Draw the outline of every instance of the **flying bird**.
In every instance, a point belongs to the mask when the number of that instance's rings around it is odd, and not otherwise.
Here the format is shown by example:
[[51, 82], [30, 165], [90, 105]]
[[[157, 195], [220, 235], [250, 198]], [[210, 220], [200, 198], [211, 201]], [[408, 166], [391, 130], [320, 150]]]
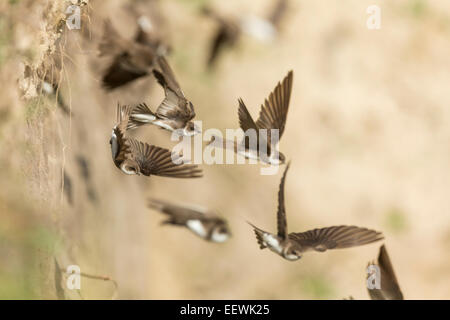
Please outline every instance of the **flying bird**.
[[372, 300], [404, 300], [403, 295], [398, 283], [397, 279], [388, 254], [385, 245], [382, 245], [379, 250], [378, 263], [373, 262], [368, 265], [379, 265], [380, 273], [381, 289], [369, 289], [368, 287], [368, 292]]
[[147, 104], [143, 103], [135, 107], [131, 114], [128, 129], [132, 129], [145, 124], [152, 124], [171, 131], [175, 131], [181, 135], [188, 136], [192, 136], [202, 131], [192, 121], [195, 116], [194, 106], [185, 96], [174, 75], [174, 74], [165, 57], [161, 56], [157, 58], [160, 71], [155, 69], [153, 72], [158, 82], [164, 90], [166, 96], [155, 112], [151, 111]]
[[216, 213], [203, 209], [177, 205], [161, 200], [149, 199], [149, 207], [167, 215], [169, 217], [161, 223], [185, 227], [204, 240], [220, 243], [227, 241], [231, 235], [227, 222], [222, 218], [219, 217]]
[[162, 51], [158, 51], [157, 40], [152, 45], [151, 35], [147, 34], [144, 29], [142, 23], [138, 23], [138, 31], [133, 41], [125, 38], [120, 35], [108, 19], [104, 26], [104, 35], [99, 47], [100, 52], [100, 56], [112, 56], [113, 60], [111, 64], [106, 70], [102, 78], [102, 84], [107, 90], [112, 90], [129, 83], [139, 78], [150, 75], [153, 68], [155, 59], [158, 54], [163, 53]]
[[227, 47], [231, 48], [236, 45], [243, 34], [245, 34], [262, 42], [271, 42], [276, 38], [280, 30], [281, 22], [288, 8], [288, 0], [276, 0], [275, 4], [265, 18], [249, 15], [239, 18], [232, 16], [226, 16], [219, 13], [210, 7], [206, 6], [202, 8], [202, 13], [215, 21], [218, 25], [217, 30], [211, 42], [210, 51], [208, 59], [208, 66], [213, 67], [222, 51]]
[[[259, 117], [255, 123], [243, 101], [239, 99], [239, 107], [238, 112], [240, 127], [244, 132], [253, 131], [256, 135], [252, 144], [251, 135], [245, 136], [238, 144], [234, 141], [223, 141], [222, 137], [213, 136], [209, 144], [214, 142], [214, 146], [223, 147], [225, 142], [225, 146], [232, 146], [235, 152], [247, 158], [258, 160], [270, 164], [276, 165], [285, 163], [286, 159], [284, 155], [276, 150], [276, 146], [284, 131], [288, 112], [293, 80], [293, 71], [289, 71], [287, 75], [280, 84], [280, 81], [261, 107]], [[278, 139], [273, 139], [271, 135], [271, 130], [278, 130]], [[267, 130], [266, 140], [259, 135], [262, 129]], [[260, 150], [260, 146], [266, 146], [266, 150]], [[265, 156], [264, 151], [268, 151]]]
[[132, 138], [127, 137], [126, 132], [129, 116], [133, 109], [128, 106], [121, 106], [119, 105], [117, 109], [117, 123], [113, 129], [110, 141], [112, 158], [116, 166], [126, 174], [131, 175], [143, 175], [148, 176], [152, 175], [177, 178], [197, 178], [202, 177], [202, 170], [195, 165], [183, 163], [181, 155], [173, 153], [166, 149], [145, 143]]
[[338, 249], [359, 246], [375, 242], [383, 239], [383, 235], [379, 232], [354, 226], [335, 226], [311, 230], [299, 233], [288, 233], [284, 197], [284, 188], [286, 176], [290, 164], [288, 164], [282, 177], [279, 189], [278, 196], [277, 224], [278, 230], [276, 235], [263, 230], [249, 223], [253, 227], [260, 249], [268, 248], [275, 253], [290, 261], [299, 260], [304, 252], [313, 251], [324, 252], [330, 249]]

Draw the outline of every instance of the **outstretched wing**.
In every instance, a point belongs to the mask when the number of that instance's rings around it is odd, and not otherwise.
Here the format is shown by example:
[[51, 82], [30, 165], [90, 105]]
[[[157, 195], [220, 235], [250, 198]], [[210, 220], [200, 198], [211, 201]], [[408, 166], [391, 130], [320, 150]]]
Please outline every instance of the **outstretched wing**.
[[147, 176], [152, 175], [179, 178], [197, 178], [202, 177], [202, 170], [195, 165], [179, 163], [173, 162], [180, 159], [181, 156], [172, 153], [167, 149], [144, 143], [135, 139], [129, 139], [134, 159], [139, 163], [141, 173]]
[[156, 199], [148, 199], [148, 206], [161, 212], [171, 217], [171, 221], [176, 223], [183, 224], [188, 220], [192, 219], [199, 220], [205, 218], [205, 213], [199, 210], [194, 209], [186, 206], [177, 205], [167, 201]]
[[[244, 132], [244, 134], [248, 130], [253, 130], [256, 135], [256, 141], [257, 145], [255, 146], [258, 151], [259, 149], [259, 133], [258, 128], [250, 114], [245, 104], [241, 98], [238, 99], [239, 105], [238, 113], [239, 119], [239, 123], [241, 128]], [[245, 136], [245, 148], [247, 149], [251, 147], [250, 144], [250, 134], [249, 136]], [[269, 155], [270, 153], [270, 148], [267, 150]]]
[[[113, 130], [117, 144], [112, 145], [114, 158], [115, 161], [122, 161], [130, 155], [131, 151], [131, 147], [129, 143], [129, 140], [125, 137], [128, 124], [128, 120], [132, 109], [130, 106], [123, 105], [117, 104], [117, 124]], [[114, 150], [115, 147], [118, 150]]]
[[289, 71], [288, 75], [283, 79], [282, 83], [278, 83], [273, 92], [272, 91], [261, 107], [260, 115], [256, 123], [258, 129], [267, 129], [268, 140], [267, 140], [269, 149], [274, 143], [271, 139], [271, 129], [279, 129], [279, 134], [278, 136], [280, 140], [284, 131], [287, 117], [293, 80], [293, 71]]
[[383, 244], [380, 248], [378, 259], [378, 264], [380, 271], [381, 289], [368, 289], [369, 294], [372, 300], [404, 300], [403, 295], [398, 283], [398, 282], [385, 246]]
[[173, 72], [164, 56], [158, 56], [157, 61], [160, 71], [155, 69], [153, 73], [158, 82], [163, 88], [165, 92], [165, 98], [156, 111], [158, 116], [169, 119], [180, 119], [184, 121], [188, 121], [194, 118], [195, 114], [193, 106], [185, 97], [175, 77]]
[[382, 233], [370, 229], [353, 226], [334, 226], [330, 227], [322, 228], [308, 231], [301, 233], [291, 233], [288, 237], [300, 245], [304, 251], [313, 250], [323, 252], [329, 249], [337, 249], [353, 247], [372, 243], [384, 239]]
[[287, 221], [285, 207], [284, 194], [284, 190], [286, 175], [290, 165], [290, 163], [288, 163], [285, 170], [280, 183], [278, 195], [278, 205], [277, 216], [278, 236], [280, 237], [284, 240], [288, 236], [287, 229]]
[[238, 113], [239, 119], [239, 123], [241, 128], [245, 133], [248, 129], [252, 129], [257, 132], [258, 129], [245, 104], [241, 98], [238, 99], [239, 105]]

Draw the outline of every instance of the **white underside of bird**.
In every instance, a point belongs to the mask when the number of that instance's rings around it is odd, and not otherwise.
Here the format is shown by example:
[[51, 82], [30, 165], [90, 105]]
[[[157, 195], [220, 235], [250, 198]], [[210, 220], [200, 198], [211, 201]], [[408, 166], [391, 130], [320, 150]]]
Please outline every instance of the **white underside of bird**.
[[199, 236], [203, 238], [206, 238], [207, 233], [206, 230], [203, 225], [199, 220], [189, 220], [186, 222], [186, 226], [194, 233]]
[[214, 231], [211, 237], [211, 240], [215, 242], [221, 243], [227, 241], [229, 239], [229, 235], [224, 233], [219, 233], [215, 231]]
[[283, 252], [283, 248], [280, 244], [279, 240], [276, 237], [269, 233], [264, 233], [263, 236], [263, 240], [265, 245], [272, 251], [278, 254], [288, 260], [292, 261], [297, 260], [301, 258], [296, 255], [292, 254], [286, 254]]

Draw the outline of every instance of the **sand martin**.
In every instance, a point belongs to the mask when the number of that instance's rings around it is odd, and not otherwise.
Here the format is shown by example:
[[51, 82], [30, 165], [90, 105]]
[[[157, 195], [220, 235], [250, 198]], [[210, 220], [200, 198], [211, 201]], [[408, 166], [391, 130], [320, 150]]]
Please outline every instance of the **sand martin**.
[[232, 47], [236, 44], [243, 34], [245, 34], [262, 42], [272, 42], [277, 36], [279, 32], [281, 22], [287, 10], [288, 4], [288, 0], [277, 0], [274, 6], [268, 13], [266, 17], [259, 17], [252, 15], [243, 16], [239, 18], [231, 16], [225, 16], [219, 13], [210, 7], [206, 6], [202, 8], [202, 12], [214, 20], [219, 25], [213, 38], [208, 59], [208, 66], [213, 67], [221, 51], [227, 47]]
[[174, 154], [167, 149], [148, 144], [126, 136], [126, 130], [128, 123], [129, 116], [133, 108], [126, 106], [118, 106], [117, 111], [118, 122], [113, 129], [110, 141], [112, 156], [115, 165], [125, 173], [129, 175], [143, 175], [148, 176], [153, 175], [178, 178], [198, 178], [202, 176], [202, 170], [198, 169], [197, 165], [184, 164], [182, 160], [182, 156], [178, 154]]
[[183, 226], [187, 228], [192, 232], [203, 239], [210, 241], [219, 243], [227, 241], [231, 235], [227, 222], [216, 214], [203, 208], [199, 208], [176, 205], [165, 201], [153, 199], [149, 199], [149, 207], [159, 211], [167, 215], [169, 217], [161, 223], [179, 226]]
[[152, 70], [158, 82], [164, 89], [165, 95], [164, 99], [155, 112], [151, 111], [147, 104], [143, 103], [135, 107], [131, 114], [128, 129], [147, 124], [152, 124], [171, 131], [175, 131], [181, 135], [188, 136], [192, 136], [201, 132], [191, 120], [195, 117], [194, 106], [185, 96], [178, 83], [170, 66], [165, 58], [161, 56], [157, 58], [158, 64], [161, 71]]
[[403, 295], [398, 283], [389, 257], [386, 249], [385, 245], [382, 245], [379, 250], [378, 263], [373, 262], [368, 265], [376, 265], [380, 268], [380, 273], [381, 289], [369, 289], [368, 287], [368, 292], [372, 300], [404, 300]]
[[155, 57], [158, 55], [157, 47], [153, 47], [150, 43], [148, 37], [144, 38], [143, 33], [145, 32], [138, 22], [138, 31], [134, 40], [124, 39], [117, 31], [109, 20], [106, 20], [104, 28], [104, 35], [99, 47], [100, 52], [100, 56], [112, 56], [113, 60], [111, 64], [104, 73], [102, 80], [103, 86], [107, 89], [111, 90], [119, 87], [139, 78], [149, 75], [154, 66]]
[[[290, 70], [286, 77], [283, 79], [282, 83], [278, 83], [274, 90], [265, 101], [261, 108], [260, 114], [258, 119], [255, 123], [242, 99], [239, 99], [239, 108], [238, 113], [240, 126], [243, 131], [254, 130], [257, 140], [256, 145], [252, 145], [248, 136], [244, 137], [238, 144], [234, 141], [227, 141], [217, 136], [213, 136], [210, 143], [214, 142], [214, 146], [222, 147], [227, 146], [232, 146], [234, 151], [247, 158], [259, 160], [266, 163], [276, 165], [285, 163], [285, 157], [282, 153], [277, 151], [276, 145], [284, 132], [288, 111], [293, 80], [293, 72]], [[278, 137], [277, 141], [272, 141], [271, 136], [271, 129], [278, 129]], [[261, 140], [259, 134], [261, 129], [267, 129], [267, 139]], [[265, 158], [260, 156], [259, 146], [267, 145], [266, 150], [261, 150], [263, 155], [266, 154]]]
[[290, 261], [294, 261], [300, 259], [303, 253], [309, 251], [314, 251], [323, 252], [330, 249], [348, 248], [368, 244], [383, 239], [383, 235], [379, 232], [354, 226], [335, 226], [311, 230], [300, 233], [288, 233], [284, 199], [284, 189], [286, 174], [289, 168], [288, 164], [282, 177], [278, 194], [278, 205], [277, 216], [278, 234], [273, 234], [258, 228], [250, 223], [254, 230], [260, 249], [268, 248], [272, 251], [284, 258]]

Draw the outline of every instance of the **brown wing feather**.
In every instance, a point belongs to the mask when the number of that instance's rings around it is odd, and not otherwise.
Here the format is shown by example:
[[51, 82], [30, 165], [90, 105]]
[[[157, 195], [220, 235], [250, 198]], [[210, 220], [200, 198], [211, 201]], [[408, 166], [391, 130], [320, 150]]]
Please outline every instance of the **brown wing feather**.
[[102, 79], [102, 83], [103, 87], [109, 90], [112, 90], [149, 74], [147, 70], [136, 66], [131, 63], [130, 62], [126, 52], [123, 53], [115, 58], [110, 66], [106, 71]]
[[239, 118], [239, 122], [241, 129], [245, 132], [249, 129], [253, 129], [257, 131], [259, 129], [258, 128], [250, 114], [245, 104], [241, 98], [238, 99], [239, 105], [238, 114]]
[[378, 259], [378, 264], [381, 273], [380, 277], [381, 283], [381, 289], [368, 289], [369, 294], [372, 300], [404, 300], [403, 295], [398, 283], [396, 276], [386, 249], [384, 244], [380, 248]]
[[283, 79], [282, 83], [278, 83], [274, 90], [265, 101], [261, 108], [260, 114], [256, 124], [259, 129], [268, 129], [268, 144], [269, 148], [272, 144], [270, 136], [270, 129], [279, 129], [279, 140], [284, 132], [287, 117], [293, 80], [293, 71], [289, 71], [288, 75]]
[[[241, 98], [238, 99], [239, 103], [239, 107], [238, 111], [239, 121], [240, 126], [244, 133], [248, 130], [252, 130], [253, 129], [256, 135], [257, 150], [259, 150], [259, 133], [258, 128], [250, 114], [245, 104]], [[247, 149], [251, 147], [250, 144], [250, 136], [245, 136], [245, 148]], [[270, 154], [270, 149], [268, 149], [268, 154]]]
[[155, 113], [151, 111], [147, 104], [145, 103], [141, 103], [133, 107], [131, 112], [131, 116], [128, 122], [127, 130], [129, 130], [137, 128], [148, 123], [141, 121], [140, 121], [133, 118], [133, 115], [147, 115], [156, 117]]
[[160, 74], [160, 77], [157, 77], [158, 83], [164, 87], [169, 89], [175, 93], [176, 93], [176, 95], [180, 97], [184, 97], [184, 95], [169, 64], [164, 56], [158, 56], [156, 60], [157, 61], [157, 65], [160, 69], [161, 71], [160, 72], [156, 70], [155, 71]]
[[165, 98], [156, 111], [158, 116], [169, 119], [180, 119], [184, 121], [190, 121], [196, 116], [192, 105], [185, 97], [167, 61], [163, 56], [159, 56], [157, 60], [161, 71], [153, 70], [153, 73], [158, 82], [163, 88], [165, 92]]
[[284, 240], [288, 236], [287, 229], [287, 222], [285, 206], [284, 195], [284, 190], [286, 175], [290, 165], [290, 163], [288, 163], [282, 177], [279, 188], [278, 197], [277, 223], [278, 229], [278, 236], [282, 238]]
[[127, 138], [126, 139], [126, 134], [128, 123], [129, 116], [131, 112], [132, 108], [129, 106], [117, 104], [117, 124], [113, 130], [116, 137], [119, 148], [118, 152], [115, 158], [115, 163], [119, 163], [129, 157], [131, 153], [131, 147]]
[[382, 233], [364, 228], [353, 226], [332, 226], [334, 227], [329, 227], [311, 230], [301, 233], [293, 233], [289, 234], [289, 238], [297, 243], [306, 250], [310, 249], [322, 252], [331, 249], [337, 249], [346, 248], [368, 244], [384, 239]]
[[149, 199], [148, 204], [149, 207], [157, 210], [167, 215], [171, 218], [167, 221], [174, 224], [183, 225], [188, 221], [186, 220], [193, 219], [200, 220], [205, 218], [205, 214], [202, 212], [184, 206], [178, 205], [165, 201], [157, 199]]
[[135, 140], [136, 139], [129, 139], [131, 145], [134, 158], [138, 163], [142, 174], [147, 176], [152, 175], [179, 178], [197, 178], [202, 177], [202, 170], [198, 169], [197, 165], [183, 164], [184, 163], [177, 164], [173, 162], [181, 158], [179, 156], [174, 154], [174, 160], [172, 160], [172, 154], [169, 150]]

